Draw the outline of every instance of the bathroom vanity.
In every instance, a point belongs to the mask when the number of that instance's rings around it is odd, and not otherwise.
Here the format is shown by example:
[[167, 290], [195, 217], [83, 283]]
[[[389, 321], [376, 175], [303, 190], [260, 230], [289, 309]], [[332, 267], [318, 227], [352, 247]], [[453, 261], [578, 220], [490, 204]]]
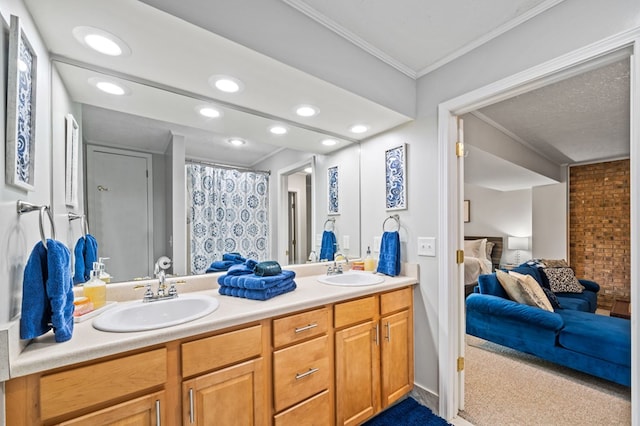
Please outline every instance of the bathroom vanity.
[[185, 284], [183, 291], [198, 290], [219, 298], [220, 308], [206, 317], [181, 325], [143, 332], [111, 333], [95, 330], [89, 321], [77, 324], [71, 341], [57, 345], [48, 334], [34, 340], [11, 363], [11, 378], [6, 384], [7, 423], [13, 425], [93, 425], [97, 424], [184, 425], [355, 425], [374, 415], [409, 392], [413, 386], [413, 287], [417, 282], [417, 265], [403, 265], [403, 276], [385, 278], [382, 284], [355, 287], [326, 285], [318, 282], [318, 266], [297, 269], [296, 291], [265, 301], [258, 301], [221, 296], [214, 289], [216, 275], [201, 277], [198, 285]]

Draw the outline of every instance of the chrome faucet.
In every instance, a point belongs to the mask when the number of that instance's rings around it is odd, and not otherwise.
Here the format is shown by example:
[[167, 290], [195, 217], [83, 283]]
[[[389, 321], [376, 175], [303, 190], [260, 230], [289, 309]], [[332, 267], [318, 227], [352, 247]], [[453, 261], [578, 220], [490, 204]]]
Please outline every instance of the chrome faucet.
[[343, 273], [343, 269], [341, 264], [336, 264], [338, 263], [334, 261], [333, 266], [330, 265], [327, 270], [327, 275], [336, 275], [341, 274]]
[[177, 289], [173, 281], [168, 289], [167, 288], [165, 270], [171, 266], [172, 262], [168, 257], [162, 256], [156, 261], [154, 269], [154, 274], [158, 280], [158, 285], [157, 292], [154, 296], [150, 282], [146, 284], [143, 298], [143, 302], [150, 302], [178, 297]]

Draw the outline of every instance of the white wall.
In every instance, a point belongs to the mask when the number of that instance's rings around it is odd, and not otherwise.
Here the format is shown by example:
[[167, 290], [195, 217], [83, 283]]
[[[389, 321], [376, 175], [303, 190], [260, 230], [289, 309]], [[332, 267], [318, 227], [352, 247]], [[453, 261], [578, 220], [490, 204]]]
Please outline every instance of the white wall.
[[[511, 236], [524, 237], [532, 237], [532, 189], [512, 191], [498, 191], [470, 184], [464, 184], [464, 198], [470, 201], [470, 222], [464, 224], [464, 235], [481, 236], [503, 236], [503, 250], [502, 263], [515, 263], [516, 251], [507, 249], [507, 237]], [[531, 257], [531, 250], [520, 250], [520, 260], [525, 261]]]
[[533, 224], [532, 222], [533, 238], [532, 245], [534, 258], [568, 259], [568, 232], [567, 228], [568, 216], [568, 210], [567, 183], [554, 184], [534, 188], [532, 193], [533, 207]]

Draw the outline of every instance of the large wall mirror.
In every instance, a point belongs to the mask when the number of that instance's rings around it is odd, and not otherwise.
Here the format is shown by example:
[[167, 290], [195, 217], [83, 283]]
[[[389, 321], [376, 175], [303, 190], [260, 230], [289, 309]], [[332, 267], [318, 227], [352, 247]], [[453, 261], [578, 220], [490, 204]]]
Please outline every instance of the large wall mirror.
[[[272, 259], [287, 264], [308, 262], [312, 252], [318, 253], [321, 235], [330, 216], [340, 251], [350, 257], [360, 256], [359, 199], [359, 144], [271, 117], [254, 114], [193, 94], [118, 75], [104, 73], [89, 64], [79, 64], [56, 57], [53, 64], [72, 102], [81, 133], [81, 159], [82, 181], [79, 207], [87, 214], [90, 232], [98, 239], [100, 256], [108, 257], [107, 270], [119, 281], [152, 276], [154, 260], [165, 254], [174, 259], [174, 274], [203, 273], [212, 259], [205, 256], [195, 266], [193, 260], [204, 249], [195, 247], [194, 242], [204, 236], [213, 250], [237, 252], [264, 260]], [[264, 213], [246, 213], [248, 222], [235, 225], [239, 217], [245, 214], [244, 204], [255, 202], [243, 193], [247, 181], [237, 180], [225, 171], [253, 174], [249, 179], [262, 175], [267, 186], [262, 187]], [[194, 194], [192, 186], [195, 179], [189, 167], [219, 169], [223, 180], [217, 187], [222, 190], [230, 189], [228, 194]], [[328, 207], [328, 170], [335, 167], [340, 169], [339, 193], [340, 214], [330, 214]], [[235, 240], [233, 227], [251, 227], [253, 234], [263, 232], [260, 253], [250, 251], [246, 232]], [[97, 81], [109, 81], [125, 88], [126, 95], [119, 97], [100, 92], [90, 84]], [[220, 117], [207, 117], [198, 112], [206, 106], [215, 108]], [[193, 203], [201, 199], [209, 205], [198, 214], [193, 214]], [[215, 222], [216, 214], [222, 217], [227, 233], [222, 236]], [[270, 133], [272, 126], [281, 126], [288, 131], [285, 135]], [[335, 139], [338, 148], [321, 144], [324, 139]], [[211, 182], [216, 178], [198, 175], [198, 181]], [[243, 143], [234, 146], [232, 139], [240, 139]], [[192, 220], [204, 220], [195, 226]], [[54, 172], [63, 169], [54, 165]]]

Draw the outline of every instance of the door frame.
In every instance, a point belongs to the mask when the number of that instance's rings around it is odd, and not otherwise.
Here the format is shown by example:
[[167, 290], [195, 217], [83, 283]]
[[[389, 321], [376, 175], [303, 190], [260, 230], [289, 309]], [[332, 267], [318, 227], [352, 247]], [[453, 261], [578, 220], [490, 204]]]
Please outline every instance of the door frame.
[[[605, 56], [624, 49], [630, 53], [631, 70], [630, 81], [630, 137], [631, 183], [640, 182], [640, 165], [633, 159], [640, 159], [640, 27], [612, 36], [526, 70], [464, 94], [440, 104], [438, 108], [438, 158], [439, 170], [438, 201], [441, 206], [438, 227], [438, 252], [448, 254], [438, 258], [439, 278], [439, 331], [438, 335], [439, 413], [443, 418], [452, 419], [457, 416], [464, 395], [459, 395], [461, 375], [456, 371], [457, 359], [461, 351], [458, 343], [465, 333], [465, 326], [462, 322], [461, 306], [458, 302], [459, 286], [449, 284], [458, 282], [459, 270], [464, 266], [456, 264], [455, 251], [462, 248], [457, 245], [458, 236], [464, 233], [462, 218], [460, 214], [464, 194], [458, 188], [456, 176], [456, 117], [463, 114], [585, 71], [585, 67], [592, 66], [597, 59], [607, 60]], [[638, 372], [639, 338], [637, 316], [631, 319], [631, 361], [631, 386], [632, 424], [640, 424], [639, 407], [640, 378]], [[631, 300], [633, 305], [640, 306], [640, 292], [636, 291], [640, 280], [638, 256], [631, 256]], [[637, 191], [631, 193], [631, 229], [638, 229], [640, 222]], [[631, 239], [631, 253], [638, 253], [638, 235], [632, 232]], [[458, 212], [450, 216], [449, 212]]]

